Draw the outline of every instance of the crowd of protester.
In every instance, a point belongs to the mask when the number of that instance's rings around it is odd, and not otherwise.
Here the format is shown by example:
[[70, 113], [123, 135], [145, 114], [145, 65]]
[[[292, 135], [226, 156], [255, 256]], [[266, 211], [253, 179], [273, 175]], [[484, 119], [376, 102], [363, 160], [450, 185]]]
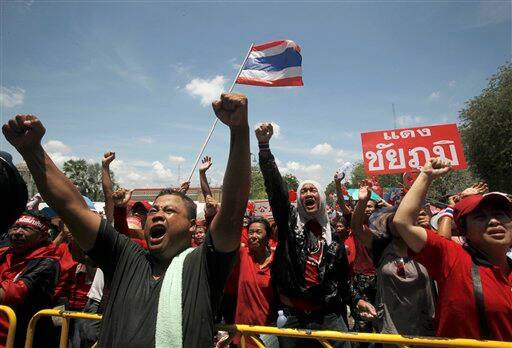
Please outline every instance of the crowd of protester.
[[[236, 347], [241, 339], [215, 330], [215, 323], [256, 325], [313, 330], [328, 330], [512, 341], [512, 196], [490, 190], [484, 183], [477, 183], [436, 206], [425, 202], [431, 182], [452, 170], [448, 162], [435, 158], [427, 161], [411, 186], [404, 185], [400, 200], [390, 203], [372, 196], [374, 183], [367, 179], [360, 183], [357, 200], [347, 195], [343, 182], [346, 173], [334, 173], [335, 201], [329, 205], [322, 185], [310, 179], [299, 183], [296, 202], [292, 202], [286, 183], [281, 176], [270, 146], [274, 128], [267, 122], [254, 131], [259, 148], [259, 162], [273, 216], [258, 216], [249, 201], [250, 165], [247, 99], [241, 94], [224, 94], [212, 105], [217, 116], [230, 130], [229, 154], [220, 202], [214, 198], [206, 177], [213, 160], [206, 155], [199, 166], [199, 178], [205, 204], [201, 212], [187, 195], [188, 181], [178, 188], [162, 190], [152, 202], [132, 200], [132, 189], [113, 188], [109, 166], [115, 159], [115, 152], [106, 152], [102, 159], [102, 186], [106, 203], [101, 213], [54, 164], [40, 143], [46, 129], [34, 115], [18, 115], [3, 126], [3, 134], [25, 160], [40, 193], [29, 201], [26, 186], [7, 153], [0, 152], [0, 174], [3, 205], [0, 227], [0, 304], [12, 307], [17, 315], [16, 346], [23, 346], [29, 319], [40, 309], [56, 308], [104, 315], [102, 321], [73, 320], [69, 336], [70, 347], [90, 347], [98, 340], [101, 347]], [[61, 322], [42, 317], [35, 333], [34, 346], [48, 347], [57, 344]], [[266, 347], [313, 347], [322, 345], [310, 339], [259, 335]], [[7, 318], [0, 314], [0, 346], [5, 345], [8, 326]], [[332, 341], [333, 347], [362, 347], [383, 345]], [[42, 200], [49, 206], [39, 210]]]

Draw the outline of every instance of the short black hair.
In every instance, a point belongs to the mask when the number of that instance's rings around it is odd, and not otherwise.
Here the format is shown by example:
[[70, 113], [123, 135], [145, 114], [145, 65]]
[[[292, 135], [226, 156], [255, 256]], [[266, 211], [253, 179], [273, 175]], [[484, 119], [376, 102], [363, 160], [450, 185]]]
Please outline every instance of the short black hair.
[[264, 225], [266, 234], [266, 238], [270, 238], [271, 234], [271, 228], [270, 224], [267, 219], [266, 219], [262, 217], [254, 217], [249, 220], [247, 227], [248, 229], [250, 225], [254, 223], [260, 223]]
[[168, 188], [161, 190], [157, 196], [155, 197], [154, 201], [161, 196], [168, 195], [172, 195], [180, 197], [184, 203], [187, 211], [187, 215], [190, 221], [191, 220], [195, 220], [197, 215], [197, 206], [192, 199], [183, 193], [173, 189]]

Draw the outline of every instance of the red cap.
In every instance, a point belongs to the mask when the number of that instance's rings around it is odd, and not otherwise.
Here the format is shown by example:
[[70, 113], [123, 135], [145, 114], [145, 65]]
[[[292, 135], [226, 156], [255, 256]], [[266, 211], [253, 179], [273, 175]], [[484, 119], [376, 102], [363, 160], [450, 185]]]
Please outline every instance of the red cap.
[[463, 218], [479, 207], [478, 206], [484, 202], [493, 201], [497, 204], [508, 210], [512, 209], [512, 203], [505, 194], [498, 192], [492, 192], [482, 195], [472, 195], [464, 198], [457, 203], [454, 207], [453, 217], [459, 231], [461, 230], [462, 217]]

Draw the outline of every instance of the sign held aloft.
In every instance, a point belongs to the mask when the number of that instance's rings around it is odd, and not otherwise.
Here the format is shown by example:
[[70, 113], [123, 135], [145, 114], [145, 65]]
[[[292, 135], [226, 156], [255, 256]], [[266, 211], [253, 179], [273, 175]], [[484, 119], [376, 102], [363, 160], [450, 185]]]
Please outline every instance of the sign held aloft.
[[417, 171], [430, 157], [438, 157], [451, 161], [454, 170], [465, 169], [467, 166], [458, 129], [456, 124], [446, 124], [420, 127], [368, 132], [361, 133], [365, 171], [367, 175], [378, 174], [390, 174]]

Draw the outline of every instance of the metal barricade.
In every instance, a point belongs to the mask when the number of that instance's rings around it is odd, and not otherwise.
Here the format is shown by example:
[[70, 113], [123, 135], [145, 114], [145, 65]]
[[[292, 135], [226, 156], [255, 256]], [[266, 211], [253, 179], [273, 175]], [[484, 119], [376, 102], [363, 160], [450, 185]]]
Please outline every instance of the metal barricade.
[[37, 322], [40, 318], [44, 316], [59, 317], [63, 319], [62, 322], [61, 330], [59, 348], [67, 348], [68, 344], [68, 340], [70, 319], [76, 319], [99, 320], [103, 319], [101, 315], [89, 313], [50, 309], [46, 309], [38, 312], [32, 317], [28, 325], [25, 343], [25, 348], [31, 348], [33, 344], [34, 334]]
[[17, 319], [15, 313], [12, 308], [8, 307], [9, 306], [0, 305], [0, 311], [4, 312], [6, 315], [8, 319], [9, 325], [6, 342], [6, 348], [12, 348], [14, 345], [15, 336], [17, 323]]
[[246, 340], [250, 339], [259, 348], [264, 348], [264, 346], [256, 336], [262, 334], [300, 338], [314, 339], [321, 343], [324, 348], [333, 348], [329, 341], [344, 341], [391, 344], [402, 346], [406, 345], [411, 346], [450, 347], [469, 348], [512, 348], [512, 342], [490, 341], [467, 339], [453, 339], [434, 337], [424, 337], [404, 336], [392, 334], [361, 333], [351, 332], [327, 331], [321, 331], [297, 329], [290, 329], [260, 326], [240, 325], [219, 325], [218, 330], [230, 332], [230, 336], [235, 333], [241, 333], [241, 347], [246, 348]]

